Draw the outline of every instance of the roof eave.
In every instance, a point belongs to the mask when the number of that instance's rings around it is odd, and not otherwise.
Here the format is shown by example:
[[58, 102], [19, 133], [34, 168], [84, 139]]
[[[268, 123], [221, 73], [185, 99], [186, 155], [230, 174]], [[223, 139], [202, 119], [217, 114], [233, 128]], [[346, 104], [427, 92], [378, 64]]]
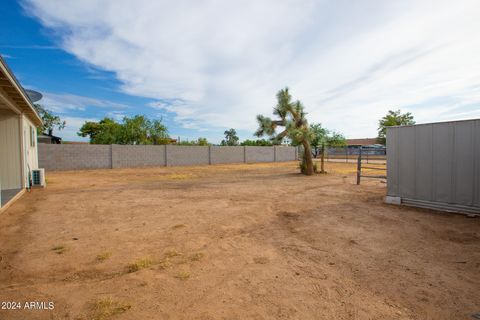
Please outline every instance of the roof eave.
[[32, 102], [19, 82], [11, 70], [6, 63], [4, 59], [0, 55], [0, 68], [6, 76], [10, 82], [13, 88], [17, 89], [16, 90], [26, 103], [29, 109], [26, 115], [33, 121], [36, 126], [42, 126], [43, 122], [40, 116], [34, 106]]

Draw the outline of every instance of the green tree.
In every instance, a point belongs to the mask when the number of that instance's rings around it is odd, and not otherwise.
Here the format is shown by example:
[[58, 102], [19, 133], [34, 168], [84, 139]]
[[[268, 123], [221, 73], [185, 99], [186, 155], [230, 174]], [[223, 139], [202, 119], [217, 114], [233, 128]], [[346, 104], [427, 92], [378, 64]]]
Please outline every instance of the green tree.
[[[272, 113], [280, 119], [274, 120], [259, 114], [257, 117], [259, 128], [254, 134], [259, 137], [266, 135], [271, 137], [272, 142], [280, 142], [286, 137], [290, 138], [294, 144], [301, 144], [304, 149], [301, 167], [304, 174], [311, 175], [314, 173], [314, 167], [311, 150], [310, 142], [314, 135], [309, 126], [303, 106], [300, 101], [293, 101], [288, 88], [280, 90], [277, 94], [277, 104]], [[280, 126], [286, 128], [278, 134], [275, 129]]]
[[386, 116], [382, 117], [379, 121], [378, 134], [377, 141], [385, 146], [386, 142], [386, 135], [387, 127], [392, 126], [411, 125], [415, 124], [413, 115], [409, 112], [402, 114], [400, 110], [392, 111], [394, 110], [389, 110]]
[[270, 141], [265, 139], [261, 139], [253, 140], [247, 139], [240, 143], [241, 146], [271, 146], [274, 144]]
[[156, 145], [160, 145], [169, 144], [170, 142], [170, 138], [168, 134], [168, 130], [166, 126], [163, 124], [161, 120], [157, 119], [156, 119], [152, 121], [151, 121], [149, 126], [148, 133], [149, 138], [152, 144]]
[[122, 144], [122, 125], [118, 123], [112, 118], [106, 117], [99, 122], [87, 121], [83, 124], [78, 133], [78, 136], [85, 137], [89, 136], [91, 144]]
[[207, 138], [200, 137], [196, 140], [184, 140], [179, 142], [178, 145], [193, 146], [209, 146], [210, 144], [207, 139]]
[[231, 129], [224, 131], [225, 139], [221, 141], [221, 145], [226, 146], [234, 146], [238, 145], [239, 141], [239, 137], [238, 137], [235, 129], [231, 128]]
[[98, 122], [86, 121], [77, 134], [83, 137], [89, 137], [92, 144], [168, 144], [170, 141], [167, 129], [161, 120], [151, 120], [143, 116], [138, 115], [131, 118], [125, 116], [120, 124], [113, 119], [107, 117]]
[[64, 129], [66, 125], [66, 121], [62, 120], [59, 116], [55, 115], [50, 111], [44, 108], [42, 105], [38, 104], [34, 104], [34, 106], [36, 110], [40, 116], [43, 122], [43, 126], [37, 128], [37, 133], [41, 134], [44, 133], [52, 135], [54, 129], [56, 128], [60, 130]]
[[145, 117], [140, 115], [137, 115], [131, 118], [124, 116], [123, 121], [121, 139], [120, 144], [147, 144], [148, 139], [149, 121]]
[[201, 146], [209, 146], [210, 144], [207, 139], [208, 138], [199, 137], [197, 141], [198, 145]]
[[346, 141], [345, 137], [341, 134], [334, 131], [331, 131], [323, 127], [322, 127], [320, 123], [314, 123], [309, 126], [311, 130], [314, 134], [312, 141], [311, 139], [311, 144], [314, 150], [313, 154], [316, 158], [320, 151], [321, 155], [321, 173], [325, 173], [324, 166], [325, 153], [327, 148], [334, 147], [341, 147], [346, 145]]

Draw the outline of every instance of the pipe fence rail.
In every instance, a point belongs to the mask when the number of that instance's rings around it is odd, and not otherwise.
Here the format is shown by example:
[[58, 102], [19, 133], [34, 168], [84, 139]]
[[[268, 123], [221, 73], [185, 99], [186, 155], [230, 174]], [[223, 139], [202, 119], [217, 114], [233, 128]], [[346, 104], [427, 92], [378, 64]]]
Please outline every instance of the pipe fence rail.
[[[360, 147], [342, 147], [340, 148], [330, 148], [326, 150], [325, 155], [325, 161], [330, 162], [337, 162], [356, 163], [358, 159], [360, 152]], [[363, 159], [366, 163], [373, 163], [380, 162], [385, 160], [385, 147], [362, 147], [363, 149], [362, 153]]]
[[[386, 167], [386, 148], [372, 147], [360, 147], [357, 158], [357, 185], [361, 184], [361, 178], [387, 179], [386, 172], [387, 168]], [[364, 169], [376, 171], [381, 171], [385, 172], [385, 175], [375, 175], [362, 173], [363, 168]], [[364, 166], [362, 161], [366, 160], [368, 165], [369, 155], [370, 157], [374, 156], [375, 162], [371, 163], [377, 165], [377, 166]], [[385, 167], [377, 167], [379, 165], [385, 165]]]

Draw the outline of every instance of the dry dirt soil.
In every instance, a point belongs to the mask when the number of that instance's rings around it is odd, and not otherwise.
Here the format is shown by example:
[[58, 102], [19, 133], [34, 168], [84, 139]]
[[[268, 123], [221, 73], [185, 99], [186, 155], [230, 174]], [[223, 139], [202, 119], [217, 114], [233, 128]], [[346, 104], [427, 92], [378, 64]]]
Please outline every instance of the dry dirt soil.
[[[386, 184], [374, 179], [356, 186], [353, 164], [327, 163], [328, 174], [309, 177], [298, 174], [295, 163], [275, 164], [105, 170], [47, 173], [48, 186], [25, 195], [0, 216], [0, 301], [19, 301], [23, 310], [0, 310], [0, 319], [333, 319], [471, 319], [472, 314], [480, 311], [480, 219], [383, 204]], [[48, 307], [48, 302], [54, 302], [54, 310], [28, 310], [24, 303], [38, 301], [37, 308]]]

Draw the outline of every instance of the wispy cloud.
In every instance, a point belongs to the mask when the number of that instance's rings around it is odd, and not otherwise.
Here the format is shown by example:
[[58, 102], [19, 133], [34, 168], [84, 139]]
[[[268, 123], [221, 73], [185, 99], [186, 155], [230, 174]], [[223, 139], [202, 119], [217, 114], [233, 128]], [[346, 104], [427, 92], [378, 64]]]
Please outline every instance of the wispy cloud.
[[66, 127], [62, 130], [54, 133], [57, 135], [68, 141], [87, 141], [88, 139], [79, 137], [77, 133], [82, 125], [87, 121], [98, 121], [99, 119], [92, 117], [78, 117], [71, 114], [78, 114], [78, 111], [82, 112], [88, 109], [91, 111], [96, 108], [102, 108], [104, 116], [105, 116], [119, 120], [126, 116], [126, 110], [130, 108], [130, 106], [123, 104], [114, 102], [107, 100], [71, 94], [44, 92], [41, 100], [37, 102], [45, 107], [49, 110], [61, 116], [61, 119], [66, 121]]
[[[443, 1], [421, 0], [392, 1], [370, 0], [358, 2], [304, 0], [228, 2], [213, 1], [156, 1], [140, 0], [132, 7], [129, 1], [116, 0], [64, 2], [49, 0], [29, 0], [22, 2], [28, 11], [59, 36], [59, 46], [93, 67], [113, 72], [119, 81], [123, 92], [156, 100], [152, 107], [174, 113], [176, 122], [187, 128], [231, 127], [253, 131], [257, 113], [270, 114], [276, 91], [287, 85], [291, 87], [293, 94], [305, 103], [311, 121], [320, 122], [349, 136], [374, 136], [378, 119], [390, 108], [412, 111], [420, 122], [480, 116], [480, 36], [480, 3], [476, 0]], [[73, 108], [81, 108], [81, 104], [72, 104]]]
[[[106, 100], [71, 94], [64, 93], [64, 94], [45, 92], [42, 99], [38, 103], [57, 113], [65, 113], [72, 110], [79, 110], [84, 111], [87, 107], [98, 108], [118, 109], [123, 110], [129, 108], [129, 106], [124, 104], [114, 102]], [[106, 112], [113, 112], [111, 109]]]
[[62, 130], [53, 132], [54, 134], [61, 137], [65, 141], [88, 141], [88, 138], [81, 137], [77, 134], [81, 126], [87, 121], [98, 121], [98, 119], [92, 118], [72, 117], [68, 116], [61, 118], [66, 121], [66, 127]]

